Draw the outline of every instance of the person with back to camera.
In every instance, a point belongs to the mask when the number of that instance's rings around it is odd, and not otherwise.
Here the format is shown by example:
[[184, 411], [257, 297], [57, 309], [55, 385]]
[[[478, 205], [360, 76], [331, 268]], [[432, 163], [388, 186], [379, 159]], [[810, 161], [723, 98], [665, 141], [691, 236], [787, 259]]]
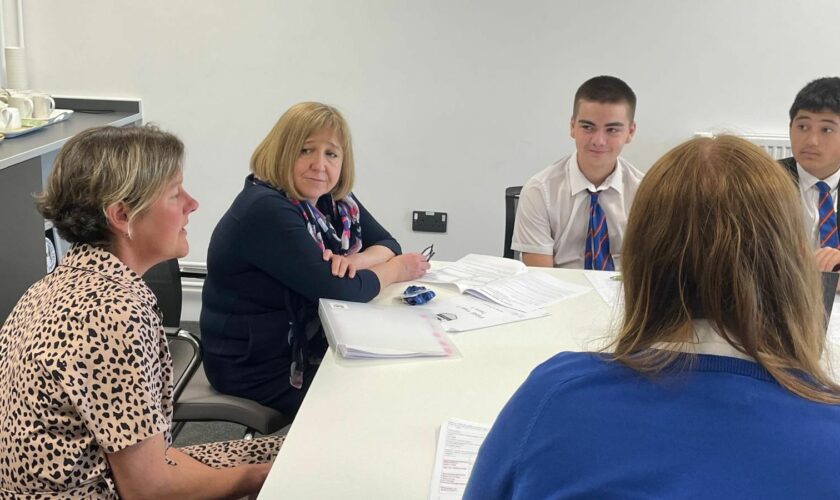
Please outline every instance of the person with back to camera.
[[170, 448], [173, 405], [173, 368], [157, 301], [140, 276], [159, 262], [188, 254], [185, 225], [198, 204], [182, 187], [183, 143], [176, 137], [152, 127], [105, 127], [85, 130], [69, 140], [56, 157], [46, 190], [36, 199], [40, 211], [72, 246], [54, 271], [30, 287], [8, 317], [0, 332], [0, 487], [0, 497], [53, 498], [221, 498], [254, 494], [260, 489], [283, 437], [203, 445], [178, 449]]
[[209, 381], [220, 392], [250, 399], [294, 417], [311, 382], [327, 343], [317, 315], [318, 298], [367, 302], [392, 283], [420, 278], [430, 266], [423, 256], [416, 253], [402, 254], [399, 243], [380, 225], [353, 194], [354, 166], [350, 129], [337, 109], [314, 101], [296, 104], [286, 111], [251, 156], [251, 172], [243, 188], [216, 227], [210, 241], [200, 323], [204, 348], [204, 366]]
[[810, 82], [797, 94], [789, 112], [790, 141], [793, 157], [778, 160], [790, 173], [798, 185], [808, 237], [816, 255], [818, 267], [823, 271], [831, 272], [840, 269], [840, 238], [838, 231], [836, 210], [838, 199], [838, 185], [840, 181], [840, 77], [825, 77]]
[[623, 236], [631, 203], [643, 174], [620, 156], [624, 146], [632, 141], [636, 128], [635, 118], [636, 95], [622, 79], [610, 76], [598, 76], [585, 81], [575, 93], [569, 133], [575, 142], [576, 151], [539, 172], [526, 182], [520, 193], [511, 245], [511, 249], [521, 252], [522, 261], [529, 266], [576, 268], [613, 271], [620, 267], [620, 256]]
[[840, 498], [840, 389], [820, 363], [825, 347], [825, 314], [821, 299], [820, 275], [805, 236], [798, 195], [787, 174], [758, 147], [734, 136], [694, 139], [674, 148], [655, 163], [640, 185], [628, 219], [623, 261], [624, 317], [611, 354], [562, 352], [536, 368], [503, 408], [479, 452], [464, 499], [597, 498]]

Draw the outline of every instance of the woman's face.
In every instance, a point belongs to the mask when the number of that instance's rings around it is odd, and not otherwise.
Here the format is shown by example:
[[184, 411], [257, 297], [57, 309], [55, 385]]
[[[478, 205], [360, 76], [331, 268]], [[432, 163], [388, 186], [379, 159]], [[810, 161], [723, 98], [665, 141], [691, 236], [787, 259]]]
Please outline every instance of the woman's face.
[[295, 188], [302, 196], [313, 204], [323, 195], [330, 192], [338, 182], [341, 171], [343, 159], [343, 151], [334, 132], [329, 129], [322, 129], [312, 133], [305, 142], [293, 167], [293, 175]]
[[186, 256], [189, 250], [185, 227], [188, 222], [188, 216], [198, 208], [198, 202], [187, 193], [183, 187], [183, 176], [180, 171], [166, 185], [163, 191], [147, 210], [133, 221], [131, 227], [131, 243], [141, 260], [153, 264], [174, 258], [180, 258]]

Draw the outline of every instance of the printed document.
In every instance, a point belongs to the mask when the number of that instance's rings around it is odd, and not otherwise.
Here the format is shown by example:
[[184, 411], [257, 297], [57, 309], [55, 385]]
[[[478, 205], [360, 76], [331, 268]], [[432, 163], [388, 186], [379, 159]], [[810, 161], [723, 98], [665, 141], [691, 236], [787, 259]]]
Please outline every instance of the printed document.
[[545, 273], [537, 271], [532, 271], [512, 277], [501, 279], [485, 285], [467, 289], [464, 293], [486, 300], [523, 312], [531, 312], [563, 300], [578, 296], [591, 290], [587, 287], [564, 282]]
[[584, 275], [607, 305], [613, 308], [617, 305], [623, 305], [623, 290], [620, 272], [585, 270]]
[[431, 270], [418, 280], [429, 283], [450, 284], [456, 285], [460, 293], [464, 293], [467, 289], [484, 285], [500, 279], [527, 273], [527, 265], [517, 260], [491, 256], [474, 254], [469, 254], [464, 257], [442, 269]]
[[490, 426], [452, 418], [443, 423], [440, 429], [430, 495], [430, 500], [461, 500], [480, 447], [489, 431]]
[[542, 309], [538, 309], [528, 312], [523, 312], [501, 306], [492, 302], [465, 295], [433, 301], [418, 307], [428, 310], [437, 317], [445, 331], [452, 333], [468, 331], [503, 324], [548, 316], [548, 312]]
[[484, 255], [470, 254], [442, 269], [431, 271], [418, 280], [424, 282], [455, 285], [460, 292], [522, 312], [530, 313], [560, 301], [585, 293], [589, 287], [567, 283], [540, 271], [530, 271], [522, 262], [511, 259]]

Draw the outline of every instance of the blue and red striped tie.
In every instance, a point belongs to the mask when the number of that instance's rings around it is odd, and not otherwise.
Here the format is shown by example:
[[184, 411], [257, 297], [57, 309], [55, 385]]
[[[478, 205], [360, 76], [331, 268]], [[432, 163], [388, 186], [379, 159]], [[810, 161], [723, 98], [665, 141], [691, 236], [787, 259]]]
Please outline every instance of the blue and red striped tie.
[[821, 181], [816, 183], [816, 187], [820, 191], [820, 195], [818, 204], [819, 220], [820, 247], [827, 247], [836, 248], [840, 247], [840, 239], [838, 235], [837, 219], [834, 207], [834, 201], [830, 193], [830, 187], [824, 182]]
[[599, 192], [595, 192], [589, 191], [590, 195], [590, 217], [585, 249], [585, 269], [589, 269], [615, 271], [613, 260], [610, 251], [607, 222], [604, 213], [599, 204]]

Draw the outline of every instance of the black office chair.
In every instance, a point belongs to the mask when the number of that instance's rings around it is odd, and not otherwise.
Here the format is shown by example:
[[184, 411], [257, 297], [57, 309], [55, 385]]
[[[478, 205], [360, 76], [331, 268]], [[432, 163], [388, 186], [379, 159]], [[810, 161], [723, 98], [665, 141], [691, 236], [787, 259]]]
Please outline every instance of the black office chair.
[[245, 439], [251, 439], [256, 431], [264, 435], [276, 432], [291, 423], [291, 419], [282, 413], [250, 400], [219, 393], [209, 383], [203, 369], [198, 369], [201, 362], [201, 347], [199, 339], [179, 326], [182, 304], [181, 271], [176, 258], [154, 266], [143, 277], [156, 296], [163, 315], [164, 328], [168, 337], [174, 372], [174, 413], [173, 437], [178, 435], [185, 422], [198, 421], [226, 421], [246, 426]]
[[179, 327], [182, 305], [182, 294], [179, 278], [177, 286], [173, 286], [173, 277], [180, 273], [179, 265], [175, 258], [161, 263], [149, 269], [143, 278], [155, 295], [163, 315], [164, 329], [168, 339], [170, 351], [173, 361], [173, 378], [174, 382], [173, 399], [177, 401], [187, 384], [194, 375], [201, 364], [201, 353], [200, 344], [195, 336]]
[[514, 226], [517, 206], [522, 186], [514, 186], [506, 188], [505, 193], [505, 225], [503, 257], [508, 258], [516, 258], [518, 252], [515, 252], [511, 249], [512, 237]]

